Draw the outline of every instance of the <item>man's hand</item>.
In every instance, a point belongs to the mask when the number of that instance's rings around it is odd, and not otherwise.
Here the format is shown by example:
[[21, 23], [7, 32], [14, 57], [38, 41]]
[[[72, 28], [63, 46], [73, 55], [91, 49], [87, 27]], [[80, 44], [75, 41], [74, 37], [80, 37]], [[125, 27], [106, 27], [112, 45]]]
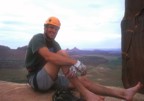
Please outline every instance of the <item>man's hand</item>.
[[86, 75], [87, 71], [86, 70], [86, 66], [78, 60], [76, 64], [72, 65], [69, 69], [68, 73], [65, 75], [69, 78], [73, 78], [73, 77]]
[[81, 75], [86, 75], [87, 71], [86, 68], [86, 66], [78, 60], [76, 64], [74, 64], [74, 68], [75, 67], [77, 71], [81, 73]]
[[66, 76], [69, 78], [72, 78], [77, 76], [78, 75], [77, 71], [78, 72], [74, 66], [71, 66], [69, 69], [69, 70]]

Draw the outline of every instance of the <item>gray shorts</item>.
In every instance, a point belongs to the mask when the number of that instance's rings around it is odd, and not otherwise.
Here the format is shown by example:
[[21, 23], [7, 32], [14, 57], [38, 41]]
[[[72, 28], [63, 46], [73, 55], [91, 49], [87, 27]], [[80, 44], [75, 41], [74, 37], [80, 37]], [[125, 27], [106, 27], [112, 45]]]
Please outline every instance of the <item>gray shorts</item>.
[[[43, 91], [48, 90], [53, 86], [57, 88], [58, 86], [58, 88], [61, 87], [68, 87], [69, 83], [69, 80], [63, 75], [58, 75], [58, 77], [54, 82], [45, 70], [43, 67], [37, 74], [36, 76], [36, 80], [38, 88], [38, 89]], [[34, 88], [34, 79], [35, 75], [33, 75], [29, 77], [29, 81], [28, 79], [30, 85]]]

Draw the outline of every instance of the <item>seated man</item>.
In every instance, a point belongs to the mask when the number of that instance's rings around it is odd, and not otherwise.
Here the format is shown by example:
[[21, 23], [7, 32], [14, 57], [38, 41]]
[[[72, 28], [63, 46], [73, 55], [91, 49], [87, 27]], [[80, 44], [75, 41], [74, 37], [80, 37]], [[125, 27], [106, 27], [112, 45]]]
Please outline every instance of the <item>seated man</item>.
[[[55, 40], [55, 38], [60, 28], [61, 23], [60, 22], [58, 18], [54, 17], [49, 17], [46, 21], [44, 25], [44, 33], [40, 33], [33, 36], [29, 43], [27, 50], [25, 64], [28, 71], [29, 72], [28, 77], [29, 84], [30, 84], [32, 88], [42, 91], [48, 90], [53, 86], [63, 86], [71, 88], [76, 88], [80, 93], [86, 101], [104, 101], [104, 97], [101, 96], [111, 96], [120, 98], [125, 99], [128, 101], [131, 101], [136, 92], [140, 89], [142, 85], [139, 83], [135, 86], [131, 88], [127, 89], [120, 90], [109, 88], [106, 87], [92, 82], [86, 78], [86, 66], [78, 60], [77, 60], [70, 58], [66, 52], [61, 50], [60, 45]], [[62, 76], [58, 75], [60, 69], [61, 69], [65, 76]], [[77, 73], [81, 74], [78, 78]]]

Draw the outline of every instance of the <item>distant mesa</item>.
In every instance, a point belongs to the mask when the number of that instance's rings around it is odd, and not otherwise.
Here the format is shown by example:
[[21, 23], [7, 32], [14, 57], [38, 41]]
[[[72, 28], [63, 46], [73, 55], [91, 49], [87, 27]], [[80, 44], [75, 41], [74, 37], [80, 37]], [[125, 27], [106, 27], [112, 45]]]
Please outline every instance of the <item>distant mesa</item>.
[[[11, 49], [10, 47], [2, 45], [0, 45], [0, 50], [5, 50], [5, 51], [9, 50], [13, 50], [15, 49]], [[23, 47], [19, 47], [16, 49], [15, 50], [26, 50], [27, 48], [27, 46], [21, 46]]]
[[[25, 46], [19, 47], [16, 49], [12, 49], [9, 47], [8, 46], [0, 45], [0, 51], [4, 50], [2, 51], [13, 50], [21, 50], [25, 51], [26, 50], [28, 46], [27, 45]], [[64, 50], [68, 51], [79, 51], [81, 50], [76, 47], [75, 47], [71, 49], [68, 48]]]
[[10, 48], [6, 46], [0, 45], [0, 51], [10, 50]]
[[[11, 49], [10, 47], [2, 45], [0, 45], [0, 52], [5, 51], [11, 51], [11, 50], [15, 51], [13, 50], [18, 51], [16, 50], [21, 51], [26, 51], [26, 50], [28, 46], [27, 45], [25, 46], [19, 47], [16, 49]], [[105, 49], [94, 49], [93, 51], [101, 52], [106, 51], [116, 52], [120, 52], [122, 50], [120, 49], [107, 49], [109, 50]], [[91, 51], [91, 49], [87, 50], [89, 49], [83, 50], [82, 50], [76, 47], [75, 47], [71, 49], [68, 48], [64, 50], [68, 51], [66, 52], [71, 52], [84, 51]]]
[[71, 49], [67, 48], [66, 51], [74, 52], [75, 51], [79, 51], [81, 50], [76, 47], [75, 47]]
[[26, 50], [27, 48], [27, 46], [22, 46], [24, 47], [18, 47], [17, 50]]
[[71, 51], [76, 51], [80, 50], [76, 47], [75, 46], [72, 50], [71, 48]]
[[[19, 47], [16, 49], [10, 49], [9, 47], [0, 45], [0, 68], [22, 68], [24, 67], [24, 63], [26, 52], [27, 46]], [[72, 57], [80, 60], [84, 62], [86, 63], [84, 64], [88, 64], [97, 65], [98, 63], [102, 63], [107, 62], [106, 59], [97, 57], [90, 56], [90, 57], [88, 56], [85, 58], [80, 57], [82, 56], [86, 56], [88, 54], [103, 54], [108, 55], [106, 54], [112, 55], [110, 54], [114, 55], [121, 56], [120, 53], [120, 52], [113, 51], [97, 50], [82, 50], [76, 47], [75, 47], [71, 49], [67, 48], [66, 50], [68, 54]]]

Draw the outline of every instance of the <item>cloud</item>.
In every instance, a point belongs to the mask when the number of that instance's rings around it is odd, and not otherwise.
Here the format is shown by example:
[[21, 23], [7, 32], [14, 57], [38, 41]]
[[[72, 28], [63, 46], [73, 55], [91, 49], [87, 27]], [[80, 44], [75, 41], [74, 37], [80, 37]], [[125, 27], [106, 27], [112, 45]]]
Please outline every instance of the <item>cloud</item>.
[[[60, 30], [56, 39], [61, 44], [62, 48], [73, 48], [71, 47], [87, 48], [108, 47], [107, 43], [110, 43], [109, 47], [118, 46], [120, 47], [121, 34], [120, 29], [120, 23], [123, 16], [124, 8], [124, 0], [69, 0], [52, 0], [54, 1], [46, 0], [11, 0], [13, 1], [7, 0], [0, 0], [1, 1], [0, 6], [0, 35], [2, 39], [0, 39], [0, 43], [6, 45], [7, 45], [12, 48], [16, 48], [23, 45], [27, 45], [31, 37], [35, 34], [41, 32], [43, 32], [43, 24], [47, 17], [52, 16], [57, 16], [61, 21], [62, 25]], [[112, 45], [114, 44], [112, 43], [116, 44], [118, 45]]]

